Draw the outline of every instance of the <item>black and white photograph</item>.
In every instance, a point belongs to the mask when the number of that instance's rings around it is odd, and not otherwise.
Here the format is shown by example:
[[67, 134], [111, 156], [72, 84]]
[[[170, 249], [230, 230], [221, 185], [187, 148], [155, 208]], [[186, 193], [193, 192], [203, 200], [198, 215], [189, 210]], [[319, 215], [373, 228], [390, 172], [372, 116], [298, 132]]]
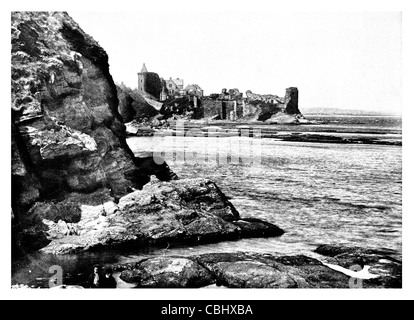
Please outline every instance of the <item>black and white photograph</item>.
[[[195, 298], [199, 292], [222, 298], [228, 288], [252, 293], [248, 289], [270, 289], [274, 292], [323, 292], [329, 288], [346, 294], [371, 289], [388, 292], [403, 289], [403, 249], [411, 250], [403, 239], [403, 94], [403, 10], [316, 10], [283, 10], [248, 7], [211, 2], [196, 10], [185, 1], [172, 10], [123, 5], [122, 1], [112, 11], [75, 7], [59, 10], [11, 10], [11, 124], [4, 136], [11, 136], [11, 215], [10, 230], [11, 252], [9, 289], [33, 292], [68, 289], [75, 294], [109, 292], [113, 295], [138, 290], [143, 297], [151, 289], [179, 289], [177, 295], [190, 289]], [[161, 312], [174, 314], [170, 306]]]

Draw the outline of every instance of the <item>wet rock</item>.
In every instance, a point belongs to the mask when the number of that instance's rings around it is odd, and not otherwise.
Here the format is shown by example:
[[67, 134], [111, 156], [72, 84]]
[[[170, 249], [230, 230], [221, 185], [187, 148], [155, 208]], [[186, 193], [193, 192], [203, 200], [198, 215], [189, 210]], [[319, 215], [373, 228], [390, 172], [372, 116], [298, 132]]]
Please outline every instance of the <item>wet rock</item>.
[[127, 282], [134, 283], [139, 287], [189, 287], [214, 286], [233, 288], [349, 288], [349, 277], [324, 265], [321, 261], [301, 255], [295, 256], [282, 256], [244, 252], [234, 253], [213, 253], [187, 257], [165, 256], [141, 260], [124, 266], [112, 267], [118, 270], [122, 270], [121, 279]]
[[67, 222], [79, 222], [81, 217], [81, 211], [78, 204], [73, 203], [69, 202], [52, 203], [54, 202], [38, 202], [32, 207], [28, 213], [29, 216], [34, 219], [45, 219], [50, 220], [54, 222], [58, 222], [60, 220]]
[[319, 260], [302, 255], [295, 256], [284, 256], [275, 258], [276, 262], [281, 264], [287, 268], [287, 272], [294, 278], [297, 283], [299, 288], [349, 288], [349, 277], [341, 273], [327, 267]]
[[81, 205], [81, 220], [77, 223], [68, 224], [71, 229], [69, 231], [63, 228], [61, 234], [56, 226], [48, 223], [50, 244], [41, 251], [59, 254], [103, 248], [108, 246], [139, 247], [149, 244], [216, 242], [222, 240], [237, 239], [243, 237], [279, 236], [284, 232], [275, 226], [257, 219], [251, 219], [241, 220], [238, 212], [212, 181], [207, 179], [184, 179], [167, 182], [152, 182], [144, 186], [142, 190], [135, 191], [121, 198], [117, 204], [110, 201], [98, 206]]
[[26, 226], [17, 230], [11, 230], [15, 233], [12, 236], [14, 241], [13, 245], [17, 247], [13, 249], [15, 249], [22, 251], [17, 253], [20, 253], [27, 254], [27, 253], [38, 250], [46, 246], [51, 242], [47, 236], [47, 227], [41, 223], [31, 226]]
[[402, 288], [402, 263], [399, 259], [396, 251], [389, 249], [374, 249], [355, 247], [328, 245], [321, 245], [314, 251], [329, 258], [325, 260], [329, 263], [349, 269], [354, 266], [358, 266], [362, 268], [367, 265], [369, 273], [380, 276], [376, 278], [363, 280], [363, 287], [372, 288]]
[[[248, 258], [244, 260], [228, 261], [222, 261], [218, 260], [216, 263], [212, 264], [212, 269], [217, 278], [217, 284], [232, 288], [287, 288], [296, 287], [297, 285], [293, 278], [286, 273], [277, 269], [272, 266], [256, 260]], [[203, 257], [201, 257], [199, 261], [203, 261]]]
[[251, 218], [245, 218], [232, 222], [242, 230], [241, 232], [243, 237], [258, 237], [263, 236], [261, 237], [274, 236], [280, 236], [284, 234], [284, 231], [277, 226], [259, 219]]
[[[390, 145], [402, 145], [402, 142], [394, 140], [375, 137], [365, 137], [356, 135], [354, 136], [349, 136], [349, 135], [345, 137], [336, 135], [320, 134], [313, 133], [309, 134], [305, 133], [289, 133], [287, 134], [279, 134], [272, 136], [280, 140], [286, 141], [301, 142], [324, 143], [354, 144], [367, 144]], [[298, 122], [302, 123], [306, 119], [297, 118]]]
[[202, 255], [196, 258], [203, 266], [205, 266], [217, 276], [217, 284], [233, 287], [282, 288], [337, 288], [348, 287], [348, 277], [325, 266], [320, 261], [304, 256], [284, 256], [280, 257], [267, 254], [245, 253], [215, 253], [213, 254]]
[[84, 289], [84, 287], [77, 285], [57, 285], [59, 286], [55, 286], [50, 289]]
[[196, 288], [206, 286], [214, 283], [214, 279], [209, 271], [197, 263], [187, 258], [173, 257], [158, 257], [142, 261], [132, 270], [126, 270], [121, 273], [120, 278], [124, 281], [130, 283], [135, 283], [137, 288], [138, 287], [171, 288]]
[[324, 244], [326, 245], [321, 245], [316, 248], [315, 252], [325, 256], [332, 257], [337, 256], [341, 254], [353, 254], [351, 253], [367, 255], [387, 256], [391, 256], [396, 255], [397, 251], [388, 248], [376, 249], [356, 247], [352, 247], [340, 245], [332, 245]]

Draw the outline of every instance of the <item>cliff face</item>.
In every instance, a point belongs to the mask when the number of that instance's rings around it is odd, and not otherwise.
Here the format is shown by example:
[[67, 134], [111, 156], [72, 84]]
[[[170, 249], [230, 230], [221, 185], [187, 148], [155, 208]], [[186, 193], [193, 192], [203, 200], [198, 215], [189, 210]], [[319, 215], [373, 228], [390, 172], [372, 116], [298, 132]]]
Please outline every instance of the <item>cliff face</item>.
[[125, 139], [125, 128], [117, 110], [118, 102], [116, 88], [109, 72], [108, 57], [105, 51], [73, 21], [71, 17], [65, 13], [29, 12], [14, 12], [11, 17], [12, 45], [11, 66], [12, 116], [12, 210], [17, 219], [36, 201], [47, 199], [57, 199], [71, 192], [91, 192], [103, 187], [111, 191], [112, 195], [119, 196], [124, 195], [129, 187], [135, 184], [134, 180], [136, 168], [133, 161], [133, 154], [127, 145]]

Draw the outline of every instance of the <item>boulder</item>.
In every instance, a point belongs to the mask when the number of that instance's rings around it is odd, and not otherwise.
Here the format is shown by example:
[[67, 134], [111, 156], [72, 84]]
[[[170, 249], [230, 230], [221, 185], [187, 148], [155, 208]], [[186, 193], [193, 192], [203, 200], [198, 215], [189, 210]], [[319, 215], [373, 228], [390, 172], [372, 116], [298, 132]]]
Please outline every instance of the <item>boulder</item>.
[[[138, 287], [148, 286], [157, 288], [166, 287], [210, 287], [247, 288], [351, 288], [356, 280], [349, 276], [329, 267], [322, 261], [302, 255], [284, 256], [273, 254], [263, 254], [248, 252], [241, 252], [223, 253], [212, 253], [188, 257], [166, 256], [150, 258], [125, 265], [112, 266], [113, 270], [121, 271], [121, 279], [129, 283], [133, 283]], [[361, 281], [361, 288], [391, 288], [398, 287], [398, 270], [394, 278], [383, 277]], [[374, 271], [375, 266], [371, 266], [371, 271]]]
[[290, 288], [297, 287], [297, 285], [293, 278], [286, 273], [278, 270], [272, 266], [264, 264], [260, 261], [250, 261], [220, 262], [215, 265], [216, 272], [218, 279], [217, 284], [232, 288]]
[[348, 287], [348, 277], [325, 266], [318, 260], [304, 256], [279, 256], [268, 254], [246, 253], [214, 253], [202, 255], [197, 257], [197, 261], [214, 273], [217, 278], [217, 284], [228, 287], [249, 288], [336, 288]]
[[370, 274], [378, 276], [376, 278], [363, 280], [362, 285], [368, 288], [402, 288], [402, 263], [396, 251], [394, 250], [384, 248], [382, 249], [373, 249], [356, 247], [352, 247], [336, 245], [321, 245], [314, 251], [320, 254], [329, 257], [326, 261], [331, 264], [340, 266], [349, 269], [355, 266], [362, 268], [365, 266], [369, 266], [367, 269]]
[[[215, 286], [233, 288], [350, 288], [350, 277], [328, 267], [319, 260], [302, 255], [290, 256], [282, 256], [274, 254], [263, 254], [248, 252], [235, 252], [233, 253], [212, 253], [187, 257], [169, 256], [153, 257], [124, 265], [111, 266], [115, 271], [121, 271], [121, 279], [126, 282], [134, 284], [138, 287], [153, 287], [157, 288], [168, 287], [210, 287]], [[374, 283], [371, 287], [376, 287]]]
[[54, 222], [47, 219], [43, 221], [48, 229], [48, 238], [51, 242], [45, 247], [41, 249], [42, 252], [60, 254], [89, 250], [96, 250], [108, 247], [121, 247], [136, 248], [151, 244], [158, 245], [170, 243], [198, 243], [237, 239], [243, 237], [260, 237], [279, 236], [283, 234], [283, 230], [275, 226], [257, 219], [240, 219], [238, 212], [212, 180], [200, 179], [186, 179], [163, 182], [154, 181], [144, 186], [143, 190], [137, 190], [121, 198], [117, 204], [111, 200], [100, 205], [80, 205], [81, 213], [80, 221], [76, 223], [69, 223], [64, 226], [62, 222]]
[[181, 257], [156, 257], [145, 260], [136, 265], [134, 269], [122, 271], [120, 278], [124, 281], [130, 283], [135, 283], [137, 288], [138, 287], [171, 288], [196, 288], [206, 286], [214, 283], [214, 279], [212, 275], [208, 270], [192, 260]]

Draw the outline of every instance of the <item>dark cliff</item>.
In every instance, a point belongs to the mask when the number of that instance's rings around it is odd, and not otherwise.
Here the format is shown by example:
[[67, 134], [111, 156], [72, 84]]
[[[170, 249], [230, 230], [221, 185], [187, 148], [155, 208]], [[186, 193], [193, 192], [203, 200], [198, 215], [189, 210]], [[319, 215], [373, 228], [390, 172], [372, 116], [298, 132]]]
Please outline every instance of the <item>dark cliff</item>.
[[134, 163], [134, 157], [125, 140], [125, 128], [117, 109], [118, 105], [117, 91], [109, 71], [108, 56], [95, 40], [83, 32], [67, 13], [31, 12], [13, 12], [11, 16], [12, 46], [11, 58], [12, 156], [12, 208], [15, 220], [21, 222], [30, 206], [37, 201], [61, 199], [74, 192], [89, 193], [104, 188], [115, 198], [126, 194], [130, 187], [139, 184], [139, 173]]

